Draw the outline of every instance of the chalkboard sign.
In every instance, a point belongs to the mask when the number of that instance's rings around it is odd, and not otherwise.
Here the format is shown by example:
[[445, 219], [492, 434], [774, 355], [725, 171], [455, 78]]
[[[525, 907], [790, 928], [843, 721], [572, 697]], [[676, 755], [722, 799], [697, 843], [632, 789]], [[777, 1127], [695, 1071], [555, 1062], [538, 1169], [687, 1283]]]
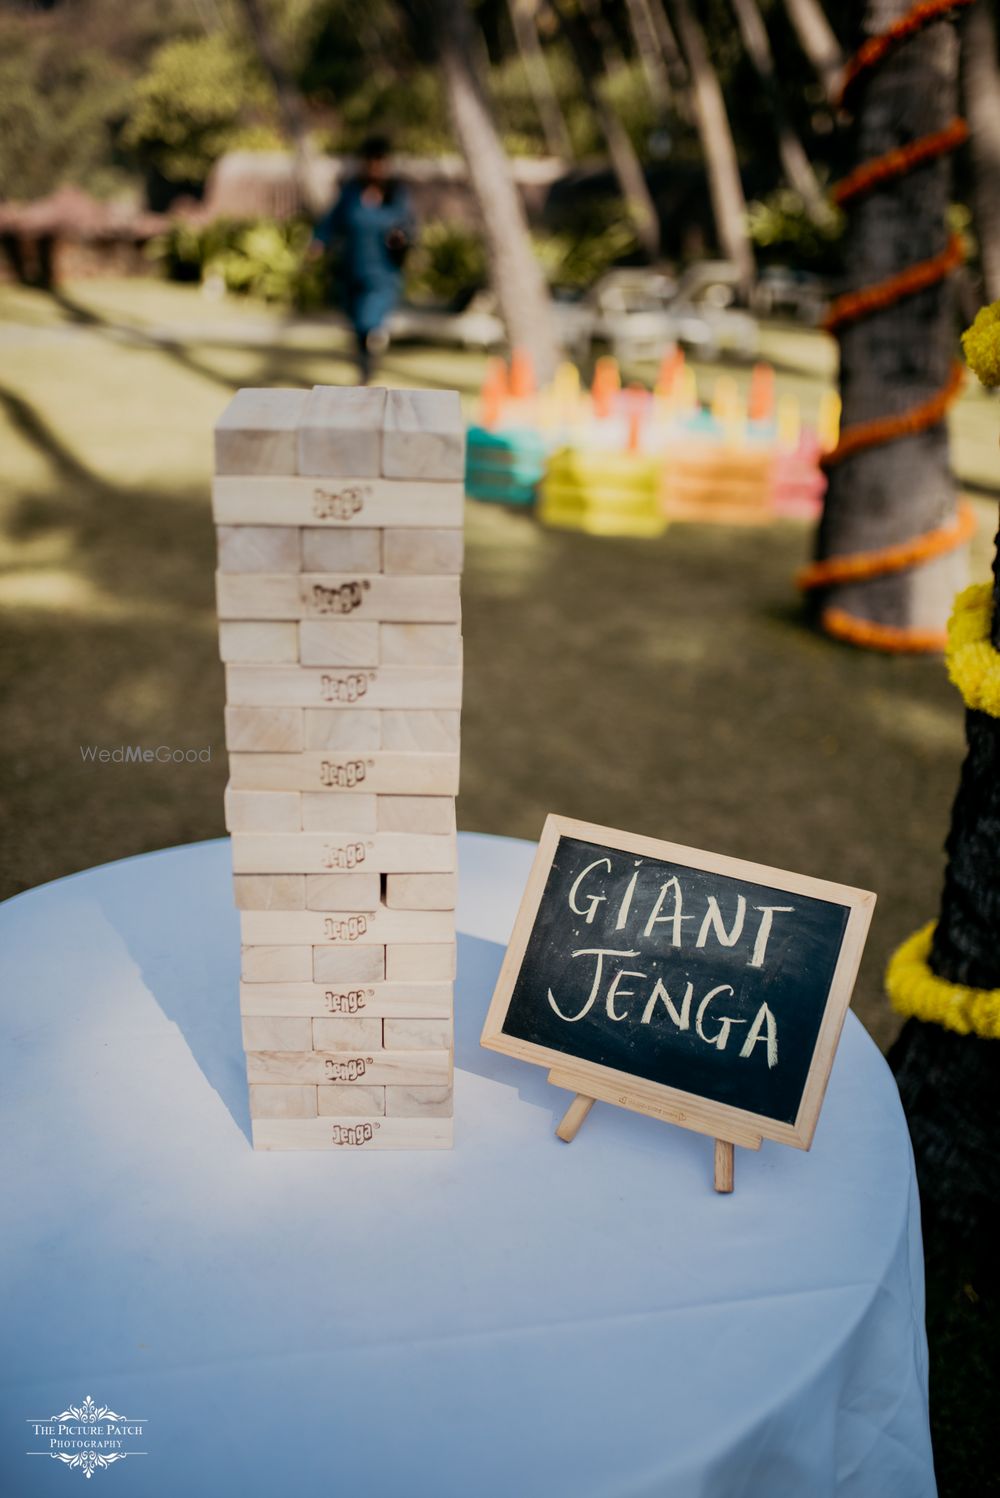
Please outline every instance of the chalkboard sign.
[[806, 1149], [810, 1145], [875, 902], [870, 892], [551, 815], [545, 826], [483, 1032], [482, 1045], [550, 1068], [550, 1079], [588, 1099], [598, 1098], [691, 1127], [721, 1140], [757, 1148], [764, 1137]]

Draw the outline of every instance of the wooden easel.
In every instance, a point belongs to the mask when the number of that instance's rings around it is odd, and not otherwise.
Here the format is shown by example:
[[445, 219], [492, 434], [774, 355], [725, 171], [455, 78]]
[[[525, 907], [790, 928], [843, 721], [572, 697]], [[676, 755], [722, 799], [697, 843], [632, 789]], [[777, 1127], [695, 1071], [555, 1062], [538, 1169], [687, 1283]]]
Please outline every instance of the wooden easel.
[[[548, 1075], [549, 1082], [558, 1087], [575, 1091], [575, 1095], [556, 1129], [557, 1137], [568, 1143], [573, 1141], [598, 1098], [576, 1090], [573, 1075], [553, 1069]], [[733, 1193], [734, 1188], [734, 1147], [737, 1142], [746, 1147], [759, 1149], [762, 1138], [748, 1134], [737, 1141], [714, 1136], [714, 1189], [721, 1194]], [[602, 1100], [657, 1119], [690, 1128], [694, 1125], [698, 1132], [710, 1134], [710, 1129], [700, 1122], [696, 1126], [693, 1120], [682, 1113], [672, 1118], [661, 1105], [644, 1105], [639, 1098], [607, 1095]]]

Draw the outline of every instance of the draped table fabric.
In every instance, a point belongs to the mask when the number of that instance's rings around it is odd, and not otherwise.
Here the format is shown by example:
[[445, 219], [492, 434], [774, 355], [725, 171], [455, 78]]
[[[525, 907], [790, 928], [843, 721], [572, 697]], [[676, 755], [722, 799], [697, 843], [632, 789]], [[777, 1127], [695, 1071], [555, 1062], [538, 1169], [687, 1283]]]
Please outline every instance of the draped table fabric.
[[239, 937], [224, 840], [108, 864], [19, 896], [0, 907], [4, 1082], [2, 1093], [3, 1434], [0, 1491], [22, 1498], [79, 1491], [83, 1473], [44, 1453], [28, 1422], [93, 1403], [144, 1424], [141, 1447], [86, 1482], [93, 1495], [321, 1494], [339, 1498], [871, 1498], [932, 1496], [919, 1210], [908, 1137], [894, 1085], [880, 1053], [849, 1015], [811, 1153], [766, 1142], [759, 1153], [737, 1150], [734, 1195], [713, 1192], [710, 1139], [599, 1103], [570, 1147], [552, 1133], [569, 1100], [539, 1069], [480, 1049], [478, 1035], [534, 850], [525, 842], [462, 834], [456, 1051], [456, 1148], [451, 1152], [252, 1153], [237, 997]]

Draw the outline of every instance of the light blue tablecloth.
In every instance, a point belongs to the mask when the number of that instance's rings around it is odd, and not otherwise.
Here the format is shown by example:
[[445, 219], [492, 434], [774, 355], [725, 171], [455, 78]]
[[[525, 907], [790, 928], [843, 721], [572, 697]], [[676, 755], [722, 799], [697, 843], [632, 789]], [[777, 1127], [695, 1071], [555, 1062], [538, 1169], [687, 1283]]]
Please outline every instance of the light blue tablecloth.
[[480, 1050], [478, 1034], [533, 850], [526, 844], [468, 835], [462, 838], [455, 1149], [452, 1153], [252, 1154], [237, 1007], [238, 921], [230, 903], [227, 843], [207, 843], [106, 866], [25, 894], [0, 908], [3, 1014], [2, 1158], [3, 1410], [0, 1492], [19, 1498], [80, 1492], [82, 1473], [42, 1454], [28, 1423], [92, 1400], [127, 1418], [145, 1418], [142, 1449], [87, 1481], [88, 1494], [271, 1497], [290, 1493], [353, 1498], [923, 1498], [935, 1494], [928, 1435], [918, 1204], [908, 1140], [893, 1082], [879, 1053], [853, 1017], [848, 1021], [811, 1154], [765, 1143], [759, 1155], [738, 1150], [734, 1196], [713, 1193], [710, 1140], [598, 1104], [572, 1147], [552, 1135], [569, 1097], [548, 1087], [544, 1071]]

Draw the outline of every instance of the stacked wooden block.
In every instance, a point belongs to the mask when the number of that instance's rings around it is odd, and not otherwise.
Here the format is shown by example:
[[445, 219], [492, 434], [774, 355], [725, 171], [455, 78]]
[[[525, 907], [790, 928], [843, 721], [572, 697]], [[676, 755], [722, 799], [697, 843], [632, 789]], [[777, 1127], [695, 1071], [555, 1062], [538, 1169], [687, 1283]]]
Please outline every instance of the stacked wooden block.
[[462, 561], [464, 430], [456, 393], [315, 387], [313, 391], [243, 390], [217, 423], [213, 508], [218, 529], [220, 649], [226, 670], [226, 735], [230, 772], [225, 804], [242, 938], [241, 1006], [256, 1149], [448, 1147], [451, 1143], [452, 991], [455, 970], [456, 832], [462, 657], [459, 586]]

